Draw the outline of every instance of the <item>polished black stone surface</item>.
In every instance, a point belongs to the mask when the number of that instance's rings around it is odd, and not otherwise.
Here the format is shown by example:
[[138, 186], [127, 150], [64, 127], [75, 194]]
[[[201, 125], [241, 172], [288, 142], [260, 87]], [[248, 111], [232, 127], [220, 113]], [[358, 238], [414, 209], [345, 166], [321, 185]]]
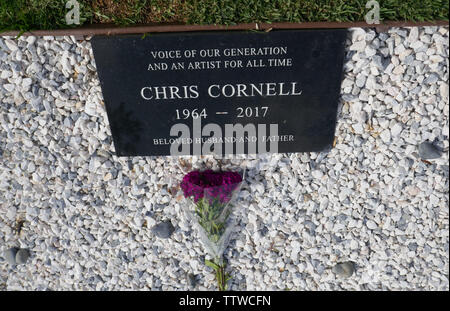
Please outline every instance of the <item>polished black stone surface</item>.
[[[115, 36], [96, 36], [92, 38], [93, 49], [117, 156], [170, 155], [170, 140], [170, 129], [174, 124], [181, 123], [188, 125], [192, 137], [192, 114], [204, 112], [207, 116], [200, 119], [202, 127], [209, 123], [219, 124], [225, 137], [224, 124], [255, 124], [267, 124], [267, 134], [269, 134], [269, 124], [278, 124], [279, 152], [297, 152], [320, 151], [332, 144], [334, 137], [337, 110], [342, 74], [346, 29], [326, 30], [288, 30], [265, 32], [223, 32], [181, 33]], [[174, 58], [162, 59], [154, 58], [156, 52]], [[241, 60], [241, 67], [230, 67], [238, 64]], [[183, 120], [188, 111], [190, 116]]]

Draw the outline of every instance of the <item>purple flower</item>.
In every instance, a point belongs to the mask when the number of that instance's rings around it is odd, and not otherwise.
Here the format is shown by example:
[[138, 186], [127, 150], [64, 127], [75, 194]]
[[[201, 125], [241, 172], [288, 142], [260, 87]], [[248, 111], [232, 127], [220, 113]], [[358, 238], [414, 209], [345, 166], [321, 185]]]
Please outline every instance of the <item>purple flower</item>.
[[240, 174], [235, 172], [215, 172], [211, 170], [207, 170], [203, 172], [197, 171], [193, 171], [185, 175], [181, 183], [181, 187], [186, 198], [193, 197], [195, 203], [206, 196], [210, 201], [217, 199], [222, 203], [226, 203], [231, 199], [232, 193], [238, 186], [242, 182], [242, 178]]

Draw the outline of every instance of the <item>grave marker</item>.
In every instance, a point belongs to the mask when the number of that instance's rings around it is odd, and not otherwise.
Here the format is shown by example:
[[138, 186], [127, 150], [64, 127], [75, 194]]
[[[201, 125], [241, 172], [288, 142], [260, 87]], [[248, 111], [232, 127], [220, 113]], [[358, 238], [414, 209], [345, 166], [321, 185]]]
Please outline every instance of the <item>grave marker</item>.
[[[199, 154], [205, 142], [221, 153], [252, 153], [270, 151], [269, 142], [277, 142], [277, 152], [296, 152], [319, 151], [331, 145], [334, 137], [337, 108], [340, 90], [346, 29], [326, 30], [286, 30], [266, 32], [227, 32], [150, 34], [144, 37], [138, 35], [116, 36], [96, 36], [91, 39], [117, 156], [171, 155], [171, 146], [174, 142], [190, 154]], [[225, 143], [235, 143], [240, 140], [257, 146], [255, 151], [251, 146], [228, 148]]]

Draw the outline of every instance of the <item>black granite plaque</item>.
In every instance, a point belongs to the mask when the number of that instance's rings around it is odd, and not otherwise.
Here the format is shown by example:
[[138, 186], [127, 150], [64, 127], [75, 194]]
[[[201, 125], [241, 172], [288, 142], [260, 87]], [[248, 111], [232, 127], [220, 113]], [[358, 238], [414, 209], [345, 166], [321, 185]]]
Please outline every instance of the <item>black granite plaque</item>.
[[[144, 37], [139, 35], [115, 36], [96, 36], [91, 39], [117, 156], [160, 155], [174, 155], [173, 143], [179, 144], [177, 150], [188, 150], [189, 154], [207, 153], [205, 143], [217, 153], [251, 153], [274, 152], [270, 148], [270, 142], [277, 144], [276, 152], [297, 152], [320, 151], [332, 144], [334, 137], [337, 109], [341, 80], [346, 30], [335, 29], [331, 30], [289, 30], [265, 32], [225, 32], [152, 34]], [[245, 142], [245, 149], [226, 149], [226, 143]], [[243, 125], [243, 132], [230, 130], [236, 125]], [[256, 152], [252, 143], [258, 145]]]

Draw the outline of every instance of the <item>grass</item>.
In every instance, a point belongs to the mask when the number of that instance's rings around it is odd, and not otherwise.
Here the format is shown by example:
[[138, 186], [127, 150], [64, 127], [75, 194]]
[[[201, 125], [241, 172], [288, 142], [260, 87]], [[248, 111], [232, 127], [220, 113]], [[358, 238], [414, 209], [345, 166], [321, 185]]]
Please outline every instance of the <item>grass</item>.
[[[238, 23], [257, 22], [302, 22], [325, 21], [363, 21], [365, 14], [370, 10], [365, 8], [367, 0], [78, 0], [81, 6], [80, 19], [82, 24], [86, 25], [90, 24], [109, 23], [122, 26], [128, 26], [136, 24], [153, 23], [219, 24], [230, 25]], [[65, 22], [65, 16], [68, 11], [65, 7], [66, 0], [0, 0], [0, 30], [18, 30], [22, 31], [40, 29], [50, 29], [71, 28]], [[449, 4], [447, 0], [379, 0], [381, 20], [418, 21], [448, 20]]]

